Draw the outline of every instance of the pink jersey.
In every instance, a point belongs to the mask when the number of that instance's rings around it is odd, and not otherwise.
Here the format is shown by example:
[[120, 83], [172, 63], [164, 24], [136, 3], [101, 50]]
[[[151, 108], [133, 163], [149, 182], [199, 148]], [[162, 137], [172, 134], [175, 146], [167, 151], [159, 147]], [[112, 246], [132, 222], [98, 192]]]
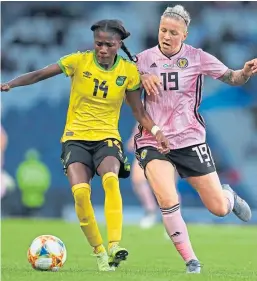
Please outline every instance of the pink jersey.
[[[141, 52], [138, 56], [138, 61], [137, 65], [140, 73], [149, 73], [157, 75], [163, 83], [161, 91], [159, 95], [153, 96], [145, 95], [145, 108], [153, 120], [162, 130], [164, 134], [169, 140], [171, 149], [177, 149], [205, 142], [206, 137], [205, 124], [203, 118], [198, 112], [202, 97], [203, 85], [203, 75], [208, 75], [216, 79], [222, 76], [228, 69], [227, 67], [216, 58], [200, 49], [197, 49], [189, 45], [183, 44], [180, 51], [176, 54], [169, 58], [162, 53], [158, 46]], [[152, 146], [157, 147], [156, 139], [150, 134], [140, 126], [135, 136], [136, 148], [140, 148], [146, 146]]]

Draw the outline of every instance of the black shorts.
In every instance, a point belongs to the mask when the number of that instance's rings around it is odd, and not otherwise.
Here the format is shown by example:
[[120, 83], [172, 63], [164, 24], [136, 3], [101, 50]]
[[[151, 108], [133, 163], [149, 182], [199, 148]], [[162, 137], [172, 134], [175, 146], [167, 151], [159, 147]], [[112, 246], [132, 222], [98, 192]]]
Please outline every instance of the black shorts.
[[214, 163], [209, 146], [205, 143], [202, 144], [195, 145], [179, 149], [172, 150], [167, 154], [161, 154], [155, 147], [149, 146], [141, 148], [136, 151], [136, 156], [138, 160], [141, 167], [145, 169], [148, 163], [155, 159], [168, 161], [174, 165], [181, 178], [185, 178], [189, 177], [206, 175], [217, 170]]
[[123, 146], [121, 142], [115, 139], [105, 139], [107, 140], [95, 141], [88, 141], [72, 140], [62, 143], [62, 149], [61, 160], [64, 166], [64, 171], [66, 175], [68, 166], [73, 163], [76, 162], [82, 163], [89, 167], [93, 174], [97, 173], [97, 169], [105, 157], [109, 156], [113, 156], [119, 160], [121, 164], [119, 174], [119, 178], [125, 178], [129, 177], [130, 173], [130, 165], [128, 162], [126, 157], [123, 152]]

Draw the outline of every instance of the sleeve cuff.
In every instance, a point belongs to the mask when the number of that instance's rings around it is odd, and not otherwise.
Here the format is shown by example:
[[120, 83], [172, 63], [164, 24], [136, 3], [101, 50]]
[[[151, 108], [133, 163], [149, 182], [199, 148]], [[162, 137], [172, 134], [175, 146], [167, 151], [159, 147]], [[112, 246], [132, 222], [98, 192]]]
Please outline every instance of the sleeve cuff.
[[134, 91], [140, 89], [141, 83], [138, 84], [132, 88], [130, 89], [127, 88], [127, 91]]
[[60, 59], [57, 63], [63, 72], [66, 76], [67, 78], [69, 76], [66, 71], [65, 68], [62, 63]]

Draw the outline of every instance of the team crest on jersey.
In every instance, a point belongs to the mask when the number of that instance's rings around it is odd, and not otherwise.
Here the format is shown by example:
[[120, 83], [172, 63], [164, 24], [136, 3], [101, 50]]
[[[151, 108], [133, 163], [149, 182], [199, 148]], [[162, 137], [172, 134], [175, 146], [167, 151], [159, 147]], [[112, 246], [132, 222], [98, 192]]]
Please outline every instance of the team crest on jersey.
[[116, 80], [116, 84], [119, 86], [122, 86], [124, 83], [127, 77], [125, 76], [118, 76]]
[[180, 68], [186, 68], [188, 65], [188, 60], [185, 58], [179, 58], [177, 61], [177, 66]]
[[143, 160], [145, 159], [147, 154], [147, 150], [145, 148], [141, 153], [140, 158], [141, 156], [142, 161]]

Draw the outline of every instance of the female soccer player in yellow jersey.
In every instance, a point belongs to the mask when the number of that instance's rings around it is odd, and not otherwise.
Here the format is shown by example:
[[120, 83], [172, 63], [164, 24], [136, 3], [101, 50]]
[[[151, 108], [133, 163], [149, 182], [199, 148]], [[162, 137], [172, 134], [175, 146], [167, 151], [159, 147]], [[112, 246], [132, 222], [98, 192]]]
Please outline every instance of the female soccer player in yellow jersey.
[[[71, 54], [62, 58], [56, 63], [39, 70], [22, 75], [6, 83], [1, 85], [1, 91], [8, 91], [12, 88], [32, 84], [62, 73], [71, 78], [71, 84], [70, 99], [66, 124], [62, 138], [62, 153], [61, 158], [72, 189], [75, 202], [75, 208], [81, 228], [89, 243], [93, 247], [94, 253], [97, 258], [97, 264], [100, 271], [109, 271], [118, 266], [121, 261], [126, 259], [129, 251], [119, 246], [122, 232], [122, 200], [119, 187], [119, 177], [124, 178], [130, 175], [129, 166], [126, 162], [118, 129], [118, 122], [122, 103], [126, 93], [126, 99], [139, 123], [148, 131], [155, 135], [162, 153], [169, 152], [167, 140], [161, 131], [156, 132], [156, 126], [144, 109], [140, 97], [141, 93], [140, 86], [140, 77], [135, 64], [121, 57], [117, 53], [120, 47], [132, 61], [132, 56], [122, 41], [130, 35], [125, 29], [120, 21], [114, 20], [103, 20], [94, 24], [91, 29], [94, 33], [94, 50], [85, 52]], [[105, 213], [108, 237], [108, 255], [103, 245], [103, 241], [97, 225], [90, 197], [91, 191], [90, 182], [95, 173], [101, 176], [105, 195]]]

